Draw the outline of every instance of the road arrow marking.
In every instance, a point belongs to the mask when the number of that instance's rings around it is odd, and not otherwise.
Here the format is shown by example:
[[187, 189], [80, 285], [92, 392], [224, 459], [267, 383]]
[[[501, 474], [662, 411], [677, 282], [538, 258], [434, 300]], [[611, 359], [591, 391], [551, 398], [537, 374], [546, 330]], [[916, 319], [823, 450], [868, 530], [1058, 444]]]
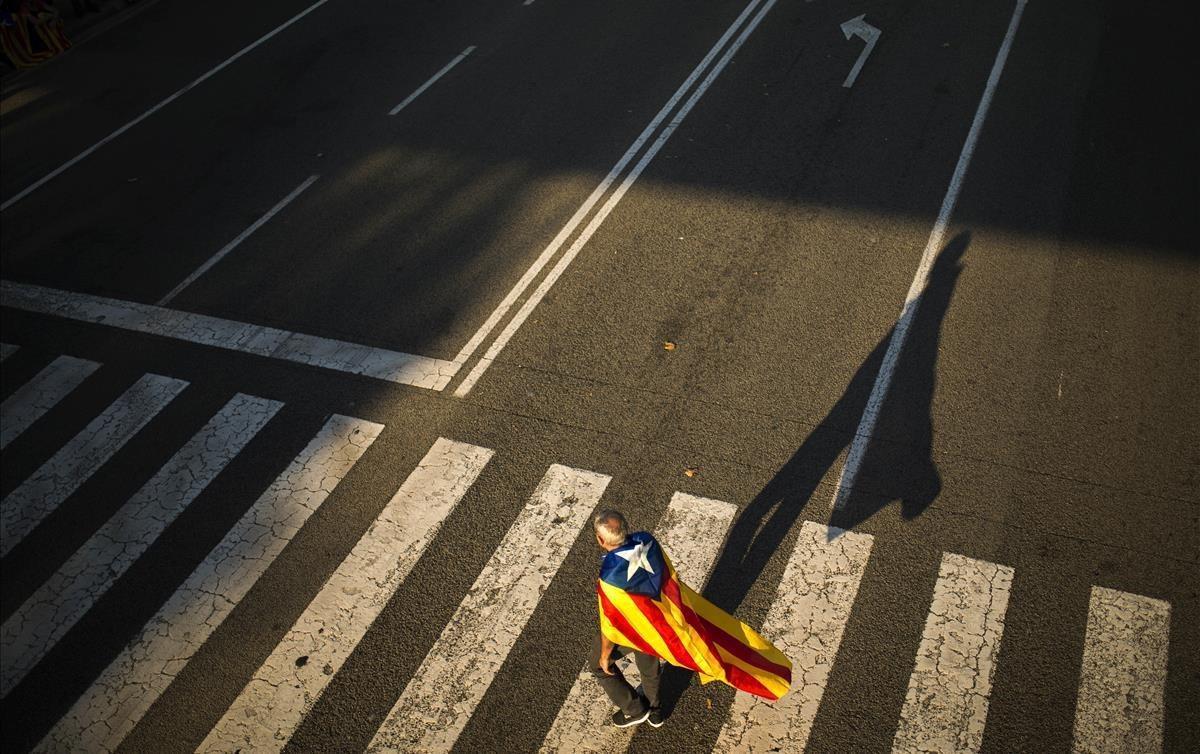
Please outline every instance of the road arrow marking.
[[850, 40], [853, 36], [858, 36], [865, 41], [866, 45], [844, 82], [843, 87], [848, 88], [852, 86], [863, 65], [873, 49], [881, 34], [880, 30], [864, 21], [865, 13], [841, 23], [841, 29], [846, 39]]

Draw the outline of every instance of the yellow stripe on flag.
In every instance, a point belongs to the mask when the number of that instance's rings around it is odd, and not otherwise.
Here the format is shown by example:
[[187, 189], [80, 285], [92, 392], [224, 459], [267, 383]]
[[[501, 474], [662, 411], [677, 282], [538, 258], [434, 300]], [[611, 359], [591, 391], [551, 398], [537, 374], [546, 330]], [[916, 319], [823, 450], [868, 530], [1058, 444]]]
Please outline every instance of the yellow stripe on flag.
[[687, 585], [680, 582], [681, 597], [698, 615], [732, 636], [770, 662], [787, 667], [791, 665], [787, 657], [769, 642], [751, 628], [714, 605], [690, 589]]
[[[655, 654], [673, 665], [683, 666], [676, 658], [658, 632], [650, 623], [630, 597], [622, 590], [601, 581], [600, 586], [605, 596], [616, 609], [622, 614], [632, 627], [653, 650]], [[631, 643], [625, 646], [636, 646]]]
[[736, 666], [755, 679], [774, 694], [778, 698], [783, 696], [790, 688], [790, 683], [775, 674], [747, 663], [720, 647], [717, 647], [718, 652], [723, 660], [728, 664]]
[[617, 628], [610, 621], [603, 608], [599, 595], [597, 595], [600, 623], [600, 629], [602, 634], [611, 641], [616, 644], [625, 647], [636, 648], [637, 644], [631, 639], [627, 637]]

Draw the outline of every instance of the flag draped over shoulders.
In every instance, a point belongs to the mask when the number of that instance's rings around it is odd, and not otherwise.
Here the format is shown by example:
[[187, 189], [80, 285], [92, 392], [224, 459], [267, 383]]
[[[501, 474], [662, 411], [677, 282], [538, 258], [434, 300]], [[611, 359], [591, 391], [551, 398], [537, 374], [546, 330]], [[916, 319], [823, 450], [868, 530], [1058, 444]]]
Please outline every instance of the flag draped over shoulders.
[[660, 657], [671, 664], [699, 673], [702, 683], [719, 680], [739, 689], [773, 701], [781, 697], [790, 687], [791, 663], [779, 650], [749, 627], [703, 598], [680, 581], [666, 554], [653, 536], [645, 532], [636, 532], [620, 547], [607, 553], [602, 563], [597, 587], [601, 632], [612, 642]]

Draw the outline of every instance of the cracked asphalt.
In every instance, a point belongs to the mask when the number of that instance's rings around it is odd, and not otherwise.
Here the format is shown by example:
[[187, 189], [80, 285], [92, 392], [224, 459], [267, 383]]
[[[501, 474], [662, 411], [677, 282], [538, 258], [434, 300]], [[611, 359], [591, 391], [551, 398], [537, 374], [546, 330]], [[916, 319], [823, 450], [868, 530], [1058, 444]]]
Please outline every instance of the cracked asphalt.
[[[596, 548], [585, 525], [594, 504], [621, 508], [638, 529], [674, 531], [677, 492], [733, 506], [688, 528], [671, 553], [708, 573], [704, 595], [786, 648], [803, 683], [775, 707], [667, 672], [668, 724], [622, 734], [630, 752], [973, 750], [983, 751], [1200, 750], [1200, 279], [1190, 4], [1029, 0], [1024, 11], [847, 506], [833, 509], [835, 488], [1017, 2], [778, 0], [552, 285], [544, 268], [469, 357], [465, 347], [750, 0], [591, 3], [329, 0], [0, 212], [4, 552], [0, 594], [4, 647], [3, 749], [171, 752], [236, 746], [211, 734], [267, 661], [263, 685], [295, 682], [302, 718], [284, 751], [366, 751], [398, 702], [411, 726], [385, 733], [457, 752], [537, 751], [575, 690], [596, 629]], [[51, 63], [0, 81], [0, 199], [11, 198], [313, 4], [295, 0], [197, 3], [158, 0]], [[343, 583], [337, 569], [385, 523], [380, 516], [415, 471], [437, 478], [439, 439], [488, 451], [459, 467], [458, 501], [443, 515], [399, 523], [395, 568]], [[316, 598], [339, 622], [385, 581], [389, 592], [332, 658], [290, 633]], [[162, 309], [156, 302], [313, 174], [319, 179]], [[538, 284], [545, 294], [465, 396], [453, 393]], [[851, 88], [842, 85], [865, 45], [839, 27], [859, 15], [882, 32]], [[476, 48], [394, 117], [387, 112], [469, 46]], [[100, 365], [84, 374], [36, 378], [64, 355]], [[765, 740], [748, 721], [774, 720], [790, 733]], [[426, 673], [456, 682], [405, 691]]]

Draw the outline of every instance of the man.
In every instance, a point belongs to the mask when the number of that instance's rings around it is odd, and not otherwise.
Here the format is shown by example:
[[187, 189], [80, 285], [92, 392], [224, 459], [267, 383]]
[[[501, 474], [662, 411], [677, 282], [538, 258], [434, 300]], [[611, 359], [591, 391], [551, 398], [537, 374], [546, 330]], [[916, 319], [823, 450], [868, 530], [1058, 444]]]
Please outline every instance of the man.
[[[791, 661], [751, 627], [714, 605], [681, 581], [668, 556], [653, 536], [645, 532], [629, 533], [626, 519], [616, 510], [602, 510], [592, 519], [598, 544], [606, 551], [596, 586], [601, 635], [594, 648], [591, 668], [610, 698], [619, 708], [612, 721], [621, 728], [648, 720], [657, 728], [662, 722], [658, 696], [660, 671], [657, 658], [697, 674], [701, 683], [719, 681], [769, 701], [777, 701], [791, 688]], [[617, 646], [632, 652], [643, 677], [644, 696], [639, 696], [611, 662]]]
[[[661, 669], [659, 658], [628, 647], [621, 647], [605, 635], [603, 629], [593, 645], [589, 667], [610, 699], [618, 708], [611, 718], [617, 727], [626, 727], [645, 722], [656, 728], [663, 724], [659, 696]], [[593, 523], [597, 543], [606, 553], [601, 565], [601, 576], [615, 568], [626, 570], [629, 565], [628, 553], [637, 551], [641, 543], [634, 543], [632, 549], [628, 522], [619, 511], [608, 509], [596, 513]], [[615, 663], [616, 658], [631, 652], [642, 679], [641, 694], [629, 683]], [[649, 534], [639, 532], [636, 539], [653, 541]], [[602, 626], [605, 617], [601, 611]]]

